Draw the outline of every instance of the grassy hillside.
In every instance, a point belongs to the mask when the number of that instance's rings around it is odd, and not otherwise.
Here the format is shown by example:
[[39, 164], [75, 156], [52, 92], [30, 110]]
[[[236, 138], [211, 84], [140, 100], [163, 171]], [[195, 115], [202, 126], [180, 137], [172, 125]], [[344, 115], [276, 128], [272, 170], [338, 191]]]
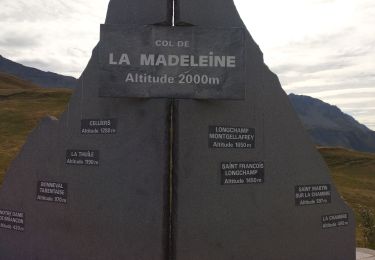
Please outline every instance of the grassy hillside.
[[[71, 90], [55, 89], [43, 89], [8, 75], [0, 74], [0, 181], [1, 184], [6, 169], [13, 158], [14, 158], [25, 141], [28, 134], [37, 124], [40, 119], [47, 115], [59, 116], [64, 110], [71, 94]], [[327, 162], [331, 170], [333, 178], [343, 198], [355, 209], [358, 227], [357, 232], [357, 242], [359, 247], [367, 246], [375, 249], [375, 245], [366, 245], [363, 236], [364, 231], [363, 227], [363, 219], [360, 215], [361, 209], [366, 208], [375, 212], [375, 154], [362, 153], [338, 148], [319, 148], [319, 150]]]
[[[375, 154], [364, 153], [337, 148], [319, 148], [319, 150], [325, 159], [332, 173], [333, 178], [340, 193], [348, 204], [353, 208], [356, 214], [357, 226], [357, 244], [362, 247], [371, 247], [375, 249], [375, 242], [366, 245], [363, 237], [364, 229], [364, 224], [360, 212], [366, 209], [375, 213]], [[373, 239], [375, 240], [375, 235]]]
[[0, 73], [0, 90], [8, 89], [9, 90], [16, 90], [22, 89], [24, 90], [37, 89], [40, 88], [36, 85], [32, 83], [18, 78], [12, 75], [1, 72]]
[[61, 89], [43, 89], [26, 81], [20, 80], [12, 76], [6, 74], [0, 73], [0, 184], [2, 184], [3, 176], [11, 160], [15, 157], [30, 131], [35, 127], [40, 119], [48, 115], [50, 115], [58, 117], [64, 110], [71, 94], [71, 90]]

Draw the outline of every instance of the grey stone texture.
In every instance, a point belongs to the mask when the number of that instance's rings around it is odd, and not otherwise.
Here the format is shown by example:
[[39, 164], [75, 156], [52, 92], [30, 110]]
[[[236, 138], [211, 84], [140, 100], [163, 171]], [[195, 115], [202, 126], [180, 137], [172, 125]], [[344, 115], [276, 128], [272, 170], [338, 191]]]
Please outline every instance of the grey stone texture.
[[[33, 132], [24, 147], [9, 169], [0, 193], [0, 240], [0, 259], [66, 259], [193, 260], [226, 260], [230, 259], [279, 260], [355, 260], [355, 220], [352, 212], [340, 197], [333, 185], [327, 167], [309, 139], [293, 110], [277, 78], [264, 63], [262, 53], [250, 35], [246, 33], [246, 96], [244, 101], [176, 100], [171, 111], [171, 101], [161, 99], [99, 98], [98, 51], [101, 43], [94, 49], [92, 58], [79, 81], [79, 85], [61, 119], [45, 118]], [[179, 0], [176, 7], [176, 25], [193, 25], [205, 27], [244, 27], [232, 0]], [[110, 0], [106, 24], [142, 25], [149, 24], [168, 25], [171, 20], [171, 0]], [[264, 171], [257, 175], [260, 183], [223, 185], [221, 165], [225, 162], [264, 162]], [[332, 187], [329, 199], [316, 205], [296, 206], [295, 188], [320, 184]], [[233, 127], [246, 134], [227, 133], [225, 143], [235, 145], [234, 136], [250, 137], [240, 144], [250, 145], [245, 148], [213, 148], [218, 137], [208, 137], [218, 129], [214, 126]], [[67, 192], [67, 203], [37, 200], [37, 194], [45, 194], [46, 190], [37, 192], [40, 181], [63, 184], [61, 190]], [[115, 120], [109, 129], [116, 131], [109, 134], [81, 134], [81, 121], [86, 119]], [[99, 165], [90, 165], [91, 161], [66, 163], [67, 150], [94, 151]], [[173, 167], [173, 197], [169, 198], [169, 171]], [[340, 222], [322, 217], [345, 214], [349, 217]], [[169, 153], [171, 128], [170, 118], [173, 118], [173, 154]], [[172, 199], [172, 233], [170, 238], [169, 230], [170, 199]], [[70, 158], [90, 158], [90, 153], [77, 156], [70, 153]], [[12, 222], [23, 221], [12, 226], [23, 231], [5, 229]], [[97, 128], [84, 121], [85, 128], [92, 132]], [[323, 228], [323, 223], [343, 226]], [[17, 212], [14, 217], [6, 215]], [[255, 130], [255, 141], [251, 138]]]
[[[221, 99], [225, 100], [244, 99], [243, 74], [244, 74], [243, 51], [244, 30], [240, 28], [205, 28], [189, 26], [139, 26], [135, 27], [120, 25], [102, 25], [101, 30], [101, 38], [102, 44], [99, 50], [99, 58], [102, 65], [101, 76], [102, 86], [98, 94], [103, 97], [166, 98], [211, 99]], [[210, 53], [219, 57], [232, 56], [236, 57], [234, 66], [198, 66], [198, 58], [204, 56], [208, 59]], [[179, 66], [173, 65], [156, 65], [158, 57], [165, 57], [167, 62], [169, 55], [178, 59]], [[140, 63], [140, 55], [153, 54], [155, 66], [146, 66]], [[159, 79], [158, 83], [152, 82], [152, 80], [126, 81], [130, 74], [134, 80], [137, 75], [148, 75]], [[181, 66], [181, 56], [192, 55], [193, 59], [188, 61], [195, 65]], [[126, 52], [130, 66], [118, 65], [120, 57]], [[157, 42], [162, 40], [166, 46], [158, 46]], [[159, 80], [165, 76], [165, 81]], [[205, 76], [206, 83], [202, 83]], [[190, 77], [190, 81], [186, 78]]]
[[[42, 260], [61, 259], [108, 259], [163, 260], [167, 258], [169, 218], [168, 202], [169, 146], [169, 123], [170, 104], [169, 100], [98, 98], [99, 85], [98, 72], [99, 68], [97, 47], [93, 52], [91, 60], [80, 78], [78, 87], [70, 101], [68, 109], [59, 120], [48, 118], [44, 119], [28, 138], [27, 142], [7, 173], [0, 194], [0, 209], [25, 213], [25, 228], [23, 232], [0, 228], [0, 260], [18, 259], [37, 259]], [[107, 23], [134, 25], [151, 24], [168, 21], [168, 4], [166, 0], [140, 0], [134, 1], [112, 0], [109, 5]], [[55, 203], [36, 200], [38, 181], [60, 182], [68, 185], [67, 203]], [[117, 119], [117, 134], [89, 135], [81, 134], [81, 119]], [[66, 165], [66, 150], [99, 150], [99, 166], [75, 165]]]
[[[248, 33], [246, 39], [246, 101], [210, 101], [180, 100], [175, 102], [174, 160], [173, 235], [173, 260], [226, 260], [230, 259], [243, 260], [247, 259], [262, 260], [355, 260], [355, 221], [352, 211], [338, 194], [335, 188], [326, 165], [305, 132], [277, 78], [264, 63], [262, 52]], [[232, 0], [178, 0], [176, 10], [176, 24], [212, 27], [244, 27]], [[209, 148], [208, 131], [210, 126], [226, 126], [255, 128], [256, 137], [255, 149]], [[264, 184], [221, 185], [220, 167], [222, 162], [258, 162], [263, 161], [265, 165]], [[295, 206], [295, 185], [331, 184], [331, 203], [305, 206]], [[349, 213], [349, 225], [322, 229], [322, 216], [337, 214]]]

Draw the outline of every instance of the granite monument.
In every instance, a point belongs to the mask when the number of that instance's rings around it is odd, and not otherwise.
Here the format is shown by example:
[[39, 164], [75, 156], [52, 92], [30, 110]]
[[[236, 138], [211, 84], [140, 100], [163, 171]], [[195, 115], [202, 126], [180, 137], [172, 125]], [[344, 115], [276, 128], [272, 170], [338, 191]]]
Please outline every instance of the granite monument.
[[61, 119], [45, 118], [33, 132], [9, 169], [0, 192], [0, 259], [49, 259], [210, 260], [281, 260], [355, 260], [355, 220], [352, 211], [338, 194], [324, 162], [309, 139], [291, 106], [277, 78], [264, 63], [262, 53], [242, 23], [232, 0], [110, 0], [106, 21], [100, 28], [100, 41], [93, 51], [91, 60], [79, 80], [79, 85]]

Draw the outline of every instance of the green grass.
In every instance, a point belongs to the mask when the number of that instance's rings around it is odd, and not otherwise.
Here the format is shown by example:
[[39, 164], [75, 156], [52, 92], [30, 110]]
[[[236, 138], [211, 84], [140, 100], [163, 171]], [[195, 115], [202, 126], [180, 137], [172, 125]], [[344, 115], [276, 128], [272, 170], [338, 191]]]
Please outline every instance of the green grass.
[[344, 199], [355, 211], [357, 224], [357, 246], [364, 247], [366, 246], [375, 249], [375, 244], [369, 245], [365, 243], [363, 236], [362, 218], [360, 216], [360, 212], [361, 208], [366, 208], [375, 213], [375, 154], [357, 152], [339, 148], [319, 148], [319, 150], [325, 159], [331, 171], [333, 179], [338, 190]]
[[16, 90], [10, 95], [9, 94], [10, 90], [5, 89], [4, 91], [0, 91], [0, 184], [2, 183], [5, 172], [11, 161], [17, 154], [24, 143], [28, 135], [37, 125], [42, 118], [48, 115], [57, 117], [64, 111], [71, 94], [71, 90], [59, 89], [45, 89], [23, 90], [22, 91]]
[[40, 88], [36, 85], [28, 81], [24, 80], [21, 79], [12, 75], [1, 72], [0, 73], [0, 90], [7, 89], [13, 89], [11, 90], [18, 89], [38, 89]]

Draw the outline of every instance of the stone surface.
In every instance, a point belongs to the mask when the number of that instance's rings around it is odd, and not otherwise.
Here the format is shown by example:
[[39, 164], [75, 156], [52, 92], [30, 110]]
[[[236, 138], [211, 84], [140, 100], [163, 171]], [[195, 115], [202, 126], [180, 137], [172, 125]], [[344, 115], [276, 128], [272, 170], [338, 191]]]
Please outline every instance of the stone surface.
[[244, 30], [240, 28], [207, 28], [187, 26], [183, 27], [157, 26], [147, 26], [101, 25], [101, 45], [99, 51], [99, 60], [102, 68], [100, 74], [101, 86], [99, 94], [103, 97], [170, 98], [223, 99], [244, 99], [244, 64], [243, 60], [244, 52]]
[[[68, 108], [60, 120], [46, 117], [33, 132], [24, 147], [9, 169], [0, 193], [0, 259], [122, 259], [155, 260], [167, 259], [180, 260], [226, 260], [231, 259], [284, 260], [355, 260], [355, 226], [353, 214], [337, 193], [326, 166], [303, 129], [276, 77], [264, 64], [261, 52], [249, 34], [246, 34], [245, 101], [175, 100], [171, 111], [171, 101], [161, 99], [99, 98], [100, 76], [99, 52], [102, 42], [94, 49], [92, 59], [79, 81], [79, 87], [72, 97]], [[176, 25], [195, 25], [204, 27], [245, 28], [231, 0], [178, 0], [176, 8]], [[139, 26], [154, 24], [167, 26], [171, 21], [171, 0], [111, 0], [106, 23]], [[173, 166], [173, 197], [169, 197], [169, 170]], [[170, 139], [173, 139], [173, 153], [169, 153]], [[170, 200], [173, 204], [170, 224]], [[173, 118], [173, 138], [170, 122]], [[171, 223], [172, 234], [168, 233]]]
[[362, 248], [357, 248], [356, 255], [356, 259], [359, 260], [375, 260], [375, 251], [370, 249]]
[[[325, 164], [306, 134], [281, 87], [277, 76], [272, 73], [264, 63], [261, 51], [248, 33], [246, 39], [246, 94], [245, 101], [209, 101], [180, 100], [175, 103], [174, 171], [173, 248], [172, 260], [208, 259], [225, 260], [230, 259], [285, 260], [351, 260], [355, 259], [355, 221], [352, 211], [343, 201], [338, 194]], [[178, 0], [176, 24], [184, 25], [189, 24], [208, 27], [244, 27], [232, 1], [228, 0]], [[241, 181], [233, 177], [231, 185], [222, 185], [223, 162], [232, 162], [233, 168], [239, 162], [249, 164], [259, 162], [264, 164], [264, 181], [252, 181], [258, 172], [241, 173], [250, 180], [247, 184], [245, 179]], [[252, 140], [252, 135], [240, 129], [255, 129], [255, 146], [251, 145], [244, 149], [242, 140]], [[300, 205], [296, 205], [296, 195], [307, 194], [307, 190], [314, 199], [307, 199]], [[212, 138], [212, 126], [216, 127], [217, 138], [221, 139], [214, 148], [211, 144]], [[229, 140], [235, 138], [240, 141], [238, 147], [230, 145]], [[233, 176], [231, 172], [227, 169], [227, 176]], [[311, 194], [314, 189], [322, 193]], [[296, 185], [301, 189], [296, 192]]]
[[[79, 81], [79, 85], [70, 102], [67, 110], [60, 120], [49, 118], [42, 121], [29, 137], [27, 142], [7, 173], [0, 194], [0, 210], [4, 227], [11, 227], [9, 220], [14, 222], [13, 229], [0, 228], [0, 259], [70, 259], [116, 259], [163, 260], [167, 258], [168, 238], [168, 222], [169, 124], [170, 102], [164, 99], [154, 100], [98, 98], [99, 80], [98, 48], [93, 51], [92, 58]], [[167, 0], [141, 0], [133, 1], [111, 0], [106, 23], [134, 25], [151, 24], [168, 21]], [[88, 127], [87, 119], [95, 124]], [[20, 230], [24, 224], [24, 232]]]

